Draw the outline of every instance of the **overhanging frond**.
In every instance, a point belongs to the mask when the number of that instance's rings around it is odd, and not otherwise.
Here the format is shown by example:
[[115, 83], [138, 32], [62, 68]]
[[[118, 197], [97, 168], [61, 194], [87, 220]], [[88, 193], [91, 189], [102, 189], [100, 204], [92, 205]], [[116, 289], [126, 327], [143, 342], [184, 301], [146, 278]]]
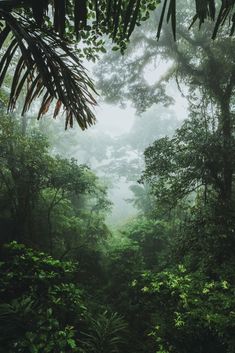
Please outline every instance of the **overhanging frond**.
[[0, 48], [11, 34], [11, 38], [6, 50], [0, 61], [0, 86], [1, 86], [13, 60], [16, 53], [20, 53], [20, 57], [14, 71], [9, 102], [9, 110], [13, 110], [22, 90], [26, 90], [22, 114], [26, 112], [37, 97], [42, 97], [38, 118], [47, 112], [51, 103], [54, 99], [57, 101], [54, 113], [55, 118], [58, 114], [62, 105], [66, 115], [66, 126], [72, 126], [75, 119], [83, 130], [94, 123], [95, 118], [91, 108], [97, 103], [93, 97], [94, 91], [93, 84], [86, 74], [85, 69], [81, 64], [78, 58], [62, 39], [57, 36], [53, 31], [45, 30], [33, 29], [31, 23], [22, 17], [16, 19], [14, 16], [6, 12], [0, 11], [0, 16], [4, 19], [6, 24], [0, 34]]
[[[229, 19], [230, 29], [231, 27], [230, 35], [233, 35], [235, 30], [235, 14], [234, 10], [235, 0], [221, 0], [221, 5], [215, 0], [194, 0], [196, 12], [192, 20], [192, 22], [189, 28], [197, 21], [199, 21], [199, 27], [207, 20], [215, 22], [214, 30], [212, 34], [212, 39], [215, 39], [220, 28], [220, 27], [224, 25], [227, 19]], [[177, 4], [177, 0], [164, 0], [161, 14], [160, 21], [158, 27], [157, 38], [159, 38], [161, 31], [164, 18], [167, 12], [166, 19], [168, 23], [171, 19], [172, 31], [175, 39], [176, 33], [176, 18]]]

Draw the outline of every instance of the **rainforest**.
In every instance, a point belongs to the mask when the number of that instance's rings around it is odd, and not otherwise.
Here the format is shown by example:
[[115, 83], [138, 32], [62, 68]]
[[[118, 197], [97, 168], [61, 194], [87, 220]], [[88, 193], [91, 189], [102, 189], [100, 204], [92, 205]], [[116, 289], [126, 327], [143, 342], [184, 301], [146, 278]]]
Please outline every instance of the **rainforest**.
[[0, 353], [235, 353], [235, 60], [235, 0], [41, 0], [0, 0]]

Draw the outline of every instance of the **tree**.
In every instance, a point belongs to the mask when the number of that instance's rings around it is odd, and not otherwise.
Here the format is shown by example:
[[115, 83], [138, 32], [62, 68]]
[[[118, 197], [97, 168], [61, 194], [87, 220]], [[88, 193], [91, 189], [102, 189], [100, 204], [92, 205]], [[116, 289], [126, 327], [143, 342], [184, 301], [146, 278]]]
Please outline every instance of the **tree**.
[[32, 217], [34, 209], [39, 198], [39, 195], [47, 182], [47, 172], [52, 160], [47, 151], [48, 146], [46, 140], [38, 133], [32, 132], [29, 136], [25, 136], [16, 122], [13, 124], [10, 117], [3, 116], [1, 119], [0, 148], [1, 151], [0, 156], [1, 170], [0, 174], [1, 186], [1, 200], [2, 218], [11, 219], [11, 227], [5, 227], [9, 237], [12, 232], [14, 239], [22, 242], [25, 237], [29, 241], [32, 236]]
[[152, 186], [152, 190], [158, 198], [158, 201], [174, 207], [178, 202], [184, 198], [188, 198], [195, 192], [201, 190], [204, 192], [205, 204], [211, 195], [217, 193], [217, 199], [219, 203], [223, 200], [224, 185], [221, 171], [223, 163], [221, 151], [223, 147], [216, 131], [214, 130], [216, 122], [208, 116], [203, 119], [201, 115], [194, 115], [191, 119], [185, 120], [181, 127], [175, 133], [172, 138], [165, 137], [155, 141], [153, 145], [149, 147], [145, 150], [145, 154], [146, 168], [141, 179], [146, 181]]
[[[234, 193], [231, 200], [224, 197], [225, 184], [223, 170], [224, 161], [223, 144], [218, 128], [218, 118], [193, 112], [190, 119], [184, 121], [182, 127], [178, 129], [171, 139], [167, 137], [155, 141], [153, 145], [146, 149], [145, 154], [146, 168], [142, 177], [142, 181], [148, 182], [155, 197], [155, 207], [158, 211], [160, 206], [167, 213], [172, 212], [171, 218], [180, 210], [180, 222], [181, 226], [176, 228], [174, 254], [178, 261], [185, 256], [193, 267], [202, 266], [210, 273], [223, 263], [229, 262], [233, 255], [231, 250], [234, 246]], [[230, 152], [234, 150], [234, 140], [233, 138]], [[234, 169], [234, 158], [231, 158], [231, 165]]]
[[68, 160], [58, 157], [49, 156], [49, 147], [47, 139], [41, 135], [38, 130], [33, 129], [26, 133], [21, 131], [21, 127], [15, 118], [14, 125], [10, 118], [3, 116], [0, 125], [0, 162], [1, 166], [0, 179], [0, 200], [2, 233], [3, 241], [16, 240], [44, 250], [62, 257], [76, 251], [79, 247], [94, 244], [105, 238], [109, 233], [108, 229], [105, 224], [105, 217], [110, 208], [111, 204], [107, 198], [107, 192], [106, 188], [91, 171], [86, 165], [78, 165], [74, 159]]
[[[207, 35], [211, 28], [210, 24], [205, 24], [201, 31], [194, 30], [189, 33], [184, 20], [192, 15], [190, 11], [185, 13], [183, 6], [178, 12], [178, 41], [174, 43], [167, 27], [163, 27], [161, 38], [156, 46], [152, 35], [152, 31], [148, 26], [145, 31], [136, 32], [130, 51], [130, 56], [126, 61], [117, 57], [113, 59], [112, 70], [110, 76], [106, 66], [100, 65], [101, 70], [106, 73], [100, 83], [104, 93], [116, 72], [124, 67], [126, 80], [120, 75], [118, 79], [118, 92], [124, 91], [127, 97], [133, 99], [138, 110], [142, 105], [145, 109], [155, 103], [163, 104], [167, 102], [165, 86], [169, 79], [175, 78], [179, 87], [188, 100], [191, 111], [196, 111], [198, 105], [202, 108], [196, 112], [204, 119], [205, 115], [216, 118], [216, 124], [215, 128], [217, 136], [221, 139], [221, 172], [223, 187], [221, 194], [224, 204], [229, 204], [232, 197], [232, 179], [234, 174], [232, 157], [233, 145], [233, 95], [235, 87], [234, 64], [233, 60], [234, 54], [234, 41], [226, 36], [226, 31], [222, 31], [215, 42], [211, 42]], [[164, 77], [149, 86], [143, 75], [147, 65], [154, 62], [157, 56], [171, 61], [172, 65]], [[140, 81], [143, 88], [142, 93], [133, 95], [133, 87], [138, 87]], [[145, 49], [141, 52], [135, 52], [141, 44]], [[111, 92], [114, 97], [116, 90], [115, 85]]]

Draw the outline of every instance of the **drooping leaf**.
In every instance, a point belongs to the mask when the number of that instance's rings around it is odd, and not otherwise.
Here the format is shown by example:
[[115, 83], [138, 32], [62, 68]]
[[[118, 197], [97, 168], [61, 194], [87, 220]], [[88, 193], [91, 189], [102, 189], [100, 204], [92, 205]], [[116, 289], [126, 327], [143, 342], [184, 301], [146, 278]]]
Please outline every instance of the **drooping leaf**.
[[160, 37], [162, 27], [163, 21], [165, 14], [167, 3], [168, 0], [164, 0], [164, 2], [161, 14], [159, 23], [158, 28], [157, 35], [157, 39], [161, 38]]
[[[9, 110], [13, 110], [24, 87], [26, 90], [25, 99], [22, 113], [26, 113], [34, 100], [43, 94], [38, 116], [39, 118], [47, 112], [51, 103], [54, 99], [61, 102], [65, 110], [67, 123], [72, 127], [74, 118], [83, 130], [95, 122], [95, 118], [91, 108], [97, 103], [91, 93], [95, 93], [92, 83], [88, 77], [84, 68], [77, 57], [73, 52], [58, 35], [50, 31], [33, 29], [33, 23], [28, 22], [24, 17], [16, 19], [10, 14], [4, 12], [2, 15], [11, 31], [13, 36], [7, 49], [0, 62], [0, 84], [2, 84], [11, 63], [17, 50], [20, 52], [20, 57], [13, 74], [9, 104]], [[9, 29], [3, 29], [4, 33], [0, 38], [2, 41], [1, 46], [6, 39], [6, 35]], [[58, 104], [54, 112], [54, 118], [59, 113]]]

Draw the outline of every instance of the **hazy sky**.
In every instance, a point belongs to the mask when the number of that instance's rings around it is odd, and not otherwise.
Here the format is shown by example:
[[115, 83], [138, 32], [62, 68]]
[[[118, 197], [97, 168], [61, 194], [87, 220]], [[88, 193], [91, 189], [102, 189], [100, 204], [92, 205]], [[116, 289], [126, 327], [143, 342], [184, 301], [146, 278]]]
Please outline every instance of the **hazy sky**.
[[[98, 132], [104, 132], [112, 137], [116, 137], [129, 132], [134, 124], [135, 118], [135, 110], [129, 102], [124, 109], [117, 105], [107, 104], [103, 102], [102, 97], [99, 97], [99, 104], [95, 109], [95, 113], [97, 120], [97, 124], [85, 131], [80, 131], [76, 124], [72, 130], [68, 129], [64, 136], [65, 140], [70, 138], [74, 134], [78, 136], [82, 134], [84, 138], [90, 139], [93, 135], [104, 136]], [[119, 221], [132, 216], [137, 212], [130, 203], [128, 203], [124, 200], [132, 198], [133, 194], [128, 188], [130, 184], [122, 178], [114, 184], [115, 188], [110, 190], [109, 193], [111, 199], [114, 204], [112, 215], [109, 216], [108, 221], [114, 224]], [[168, 85], [167, 89], [167, 93], [174, 98], [175, 102], [169, 109], [174, 111], [178, 120], [183, 120], [187, 115], [187, 106], [186, 99], [182, 97], [177, 87], [176, 83], [172, 80]], [[154, 65], [150, 65], [145, 72], [145, 79], [151, 84], [155, 82], [165, 75], [167, 70], [171, 67], [171, 62], [165, 62], [157, 61]], [[80, 158], [81, 154], [81, 145], [73, 145], [72, 152], [74, 158], [77, 158], [80, 163], [84, 163], [84, 161], [81, 162]], [[89, 71], [87, 75], [91, 75], [93, 65], [89, 63], [88, 66]], [[89, 154], [88, 159], [92, 164], [91, 167], [96, 168], [96, 163], [93, 163]], [[148, 114], [144, 113], [143, 119], [148, 119]], [[82, 159], [87, 158], [84, 155]]]
[[[107, 133], [113, 137], [128, 133], [131, 129], [135, 119], [135, 110], [130, 103], [123, 109], [117, 105], [107, 104], [102, 102], [102, 98], [100, 96], [99, 105], [96, 109], [96, 113], [97, 121], [96, 125], [92, 127], [93, 133], [101, 131]], [[122, 178], [120, 181], [115, 183], [115, 188], [109, 191], [109, 196], [113, 203], [113, 209], [111, 214], [107, 220], [109, 224], [114, 224], [129, 218], [135, 215], [137, 211], [133, 207], [133, 206], [125, 200], [130, 199], [133, 195], [129, 188], [129, 183]], [[185, 98], [183, 98], [177, 87], [176, 83], [172, 80], [167, 87], [167, 93], [174, 98], [175, 102], [169, 109], [173, 110], [178, 120], [184, 120], [187, 116], [187, 103]], [[164, 62], [157, 60], [154, 64], [149, 66], [145, 71], [145, 78], [151, 85], [163, 77], [172, 64], [171, 62]], [[147, 113], [143, 116], [147, 119]], [[93, 67], [89, 65], [91, 71]]]
[[130, 104], [124, 109], [110, 104], [100, 103], [98, 108], [96, 108], [97, 115], [97, 122], [93, 129], [101, 130], [109, 134], [114, 137], [130, 131], [135, 119], [135, 109], [130, 106]]
[[[99, 131], [101, 130], [109, 134], [113, 137], [129, 132], [134, 122], [135, 118], [135, 109], [129, 104], [125, 109], [109, 104], [104, 103], [100, 103], [96, 110], [97, 124], [91, 129]], [[169, 108], [175, 112], [178, 119], [181, 120], [185, 119], [187, 115], [187, 103], [186, 101], [177, 90], [177, 88], [173, 87], [169, 87], [168, 92], [169, 94], [174, 95], [175, 104]]]
[[[114, 137], [129, 132], [134, 122], [135, 118], [135, 109], [131, 105], [131, 103], [127, 104], [127, 105], [124, 109], [117, 105], [107, 104], [102, 102], [102, 96], [99, 102], [99, 106], [95, 110], [97, 119], [97, 123], [92, 129], [99, 131], [101, 130], [109, 134]], [[167, 88], [167, 93], [174, 98], [175, 104], [169, 108], [174, 111], [178, 119], [181, 120], [185, 119], [187, 115], [187, 104], [186, 100], [182, 96], [177, 87], [175, 82], [171, 81]], [[149, 65], [145, 72], [145, 79], [151, 84], [155, 82], [165, 75], [168, 69], [171, 67], [172, 63], [164, 61], [164, 62], [159, 60], [152, 65]], [[88, 66], [90, 72], [92, 72], [93, 66], [90, 62]]]

